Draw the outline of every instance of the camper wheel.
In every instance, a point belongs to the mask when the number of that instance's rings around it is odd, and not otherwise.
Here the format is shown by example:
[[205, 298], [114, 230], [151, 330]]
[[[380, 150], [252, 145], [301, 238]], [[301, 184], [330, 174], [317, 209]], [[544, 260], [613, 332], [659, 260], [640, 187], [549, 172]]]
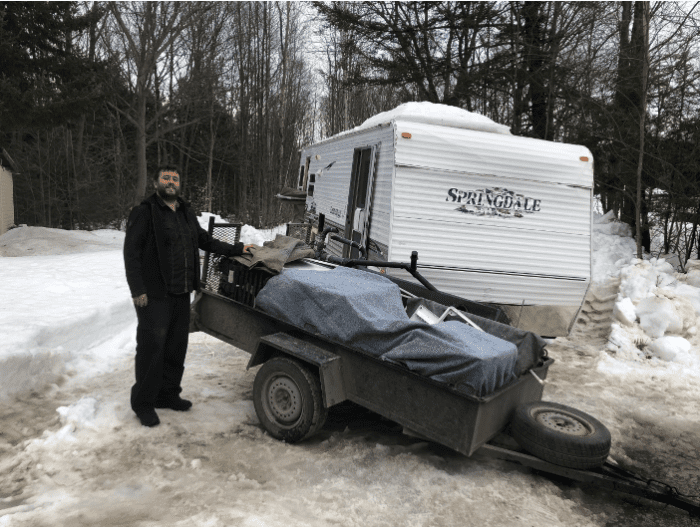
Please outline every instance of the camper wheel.
[[609, 453], [611, 445], [611, 435], [605, 426], [592, 416], [571, 407], [551, 402], [538, 401], [525, 404], [516, 408], [511, 424], [513, 436], [524, 449], [536, 456], [551, 463], [569, 468], [586, 469], [597, 467], [603, 464]]
[[263, 427], [275, 438], [290, 443], [298, 442], [317, 432], [325, 422], [328, 411], [323, 405], [322, 395], [319, 377], [300, 362], [286, 357], [275, 357], [263, 364], [255, 377], [253, 391], [255, 411]]

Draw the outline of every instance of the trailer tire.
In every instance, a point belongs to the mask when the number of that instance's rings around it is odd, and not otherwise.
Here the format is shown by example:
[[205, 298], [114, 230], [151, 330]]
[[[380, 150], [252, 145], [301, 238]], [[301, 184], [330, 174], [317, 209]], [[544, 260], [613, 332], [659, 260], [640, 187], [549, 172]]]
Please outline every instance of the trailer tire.
[[319, 377], [307, 367], [298, 361], [284, 357], [274, 357], [262, 365], [254, 380], [253, 396], [256, 413], [263, 427], [275, 438], [290, 443], [298, 442], [312, 435], [322, 428], [329, 412], [323, 405], [321, 386]]
[[579, 410], [558, 403], [538, 401], [524, 404], [516, 408], [511, 424], [511, 428], [514, 439], [528, 452], [548, 462], [565, 467], [585, 470], [601, 466], [609, 454], [611, 445], [611, 435], [607, 428], [595, 418]]

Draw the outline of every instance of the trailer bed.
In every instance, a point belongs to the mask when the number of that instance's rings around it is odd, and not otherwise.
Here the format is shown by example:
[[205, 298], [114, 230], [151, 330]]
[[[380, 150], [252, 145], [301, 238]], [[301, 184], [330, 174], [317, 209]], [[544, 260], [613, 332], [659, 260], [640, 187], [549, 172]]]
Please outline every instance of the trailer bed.
[[553, 359], [548, 359], [526, 374], [488, 396], [480, 397], [468, 395], [446, 385], [358, 350], [332, 342], [280, 321], [257, 309], [209, 291], [203, 291], [197, 299], [195, 307], [198, 329], [252, 354], [248, 367], [262, 364], [279, 350], [318, 367], [327, 408], [348, 399], [391, 420], [420, 435], [469, 456], [506, 427], [516, 406], [523, 403], [540, 400], [543, 392], [542, 382]]

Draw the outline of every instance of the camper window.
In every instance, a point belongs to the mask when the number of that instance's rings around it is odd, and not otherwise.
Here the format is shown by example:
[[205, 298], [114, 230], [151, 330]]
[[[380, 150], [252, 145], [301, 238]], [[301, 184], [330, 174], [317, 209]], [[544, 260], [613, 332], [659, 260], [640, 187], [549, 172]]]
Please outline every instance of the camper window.
[[297, 187], [298, 190], [303, 190], [304, 179], [304, 175], [305, 167], [301, 165], [300, 169], [298, 182]]
[[306, 186], [308, 182], [307, 177], [309, 167], [311, 160], [310, 156], [306, 158], [305, 164], [300, 167], [299, 177], [298, 181], [297, 190], [306, 190]]

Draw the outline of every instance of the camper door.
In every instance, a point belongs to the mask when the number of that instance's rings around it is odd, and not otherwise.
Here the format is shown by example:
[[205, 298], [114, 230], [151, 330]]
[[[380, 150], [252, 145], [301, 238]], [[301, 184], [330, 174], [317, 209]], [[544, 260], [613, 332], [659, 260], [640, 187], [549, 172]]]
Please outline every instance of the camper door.
[[[371, 209], [371, 200], [375, 169], [375, 162], [378, 145], [355, 148], [354, 153], [346, 218], [345, 237], [366, 247], [368, 238], [368, 232]], [[343, 250], [343, 257], [357, 258], [359, 254], [358, 249], [345, 246]]]

